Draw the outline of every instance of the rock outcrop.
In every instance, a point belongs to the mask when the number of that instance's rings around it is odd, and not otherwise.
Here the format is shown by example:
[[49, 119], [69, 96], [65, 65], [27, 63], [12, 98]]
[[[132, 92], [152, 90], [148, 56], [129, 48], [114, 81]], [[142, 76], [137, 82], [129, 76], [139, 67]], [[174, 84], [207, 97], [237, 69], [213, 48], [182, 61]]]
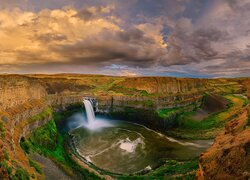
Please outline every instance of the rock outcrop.
[[219, 96], [215, 94], [209, 94], [205, 96], [204, 97], [203, 102], [202, 109], [208, 112], [220, 112], [218, 111], [226, 110], [228, 102], [227, 99], [226, 99], [221, 96]]
[[137, 108], [151, 110], [161, 109], [181, 106], [185, 106], [194, 103], [200, 104], [201, 101], [203, 96], [202, 93], [190, 93], [192, 94], [179, 95], [175, 95], [163, 97], [162, 98], [158, 97], [133, 96], [120, 95], [96, 96], [98, 103], [99, 111], [103, 112], [114, 111], [119, 111], [123, 109], [128, 107], [133, 108]]
[[[205, 80], [195, 79], [161, 78], [163, 77], [155, 78], [141, 78], [141, 85], [138, 78], [132, 79], [134, 78], [121, 79], [117, 78], [119, 81], [113, 86], [124, 85], [124, 88], [132, 88], [128, 85], [134, 85], [139, 90], [145, 90], [151, 93], [161, 94], [160, 96], [156, 95], [153, 96], [137, 95], [116, 94], [110, 94], [106, 92], [94, 94], [88, 91], [99, 84], [103, 86], [108, 86], [113, 81], [107, 77], [99, 77], [105, 82], [100, 82], [95, 79], [93, 80], [88, 76], [69, 78], [56, 77], [46, 78], [38, 76], [29, 76], [29, 77], [17, 75], [2, 75], [0, 78], [1, 85], [0, 90], [0, 111], [6, 111], [11, 108], [22, 104], [33, 99], [46, 99], [50, 104], [55, 105], [77, 102], [81, 102], [83, 96], [94, 96], [100, 101], [100, 110], [107, 111], [111, 108], [116, 109], [115, 108], [127, 107], [131, 107], [149, 109], [158, 109], [170, 107], [181, 106], [200, 101], [205, 90]], [[145, 88], [142, 84], [145, 83]]]
[[209, 82], [205, 79], [201, 79], [181, 78], [159, 77], [139, 77], [137, 78], [127, 78], [123, 81], [122, 81], [116, 85], [118, 86], [122, 86], [128, 88], [133, 88], [139, 90], [144, 90], [148, 92], [149, 93], [156, 93], [165, 94], [163, 93], [172, 94], [189, 92], [191, 91], [196, 92], [202, 89], [206, 89], [207, 87], [207, 82]]
[[[30, 166], [27, 158], [19, 145], [20, 138], [25, 136], [51, 119], [51, 111], [63, 108], [62, 109], [72, 104], [81, 103], [84, 96], [94, 96], [98, 101], [100, 111], [105, 112], [109, 111], [118, 112], [126, 108], [133, 108], [148, 111], [148, 116], [145, 112], [141, 111], [146, 117], [154, 117], [150, 110], [180, 106], [184, 106], [192, 103], [199, 104], [205, 91], [213, 91], [209, 85], [209, 80], [199, 79], [170, 78], [156, 77], [129, 78], [121, 77], [81, 75], [56, 75], [52, 76], [44, 75], [29, 75], [25, 76], [17, 75], [2, 75], [0, 78], [0, 117], [1, 132], [0, 145], [0, 161], [8, 161], [7, 165], [11, 167], [14, 171], [17, 166], [27, 169], [30, 174], [35, 174], [37, 178], [41, 176]], [[199, 176], [197, 177], [210, 177], [210, 173], [209, 169], [204, 162], [209, 155], [204, 154], [201, 158]], [[238, 133], [228, 127], [228, 136], [238, 138], [244, 138], [250, 129], [242, 130]], [[233, 144], [236, 148], [239, 147], [242, 153], [246, 151], [242, 150], [244, 144], [249, 153], [249, 144], [243, 140], [242, 144]], [[6, 168], [0, 167], [0, 179], [8, 178], [8, 173]], [[153, 122], [154, 118], [147, 118], [147, 123], [155, 125], [162, 124], [161, 122]], [[4, 154], [5, 150], [9, 155], [9, 160], [4, 159]], [[217, 141], [221, 143], [220, 137]], [[220, 147], [216, 148], [219, 152]], [[11, 164], [14, 159], [15, 163]], [[211, 173], [213, 177], [217, 177]]]
[[33, 99], [41, 99], [41, 98], [46, 96], [47, 94], [46, 90], [36, 79], [22, 76], [18, 75], [1, 75], [0, 78], [0, 111], [3, 111], [7, 109], [18, 105], [26, 102]]
[[214, 144], [205, 152], [200, 155], [199, 162], [199, 169], [196, 174], [198, 179], [202, 180], [209, 179], [242, 179], [250, 179], [250, 135], [249, 110], [249, 106], [244, 108], [235, 119], [227, 123], [225, 128], [225, 132], [216, 137]]

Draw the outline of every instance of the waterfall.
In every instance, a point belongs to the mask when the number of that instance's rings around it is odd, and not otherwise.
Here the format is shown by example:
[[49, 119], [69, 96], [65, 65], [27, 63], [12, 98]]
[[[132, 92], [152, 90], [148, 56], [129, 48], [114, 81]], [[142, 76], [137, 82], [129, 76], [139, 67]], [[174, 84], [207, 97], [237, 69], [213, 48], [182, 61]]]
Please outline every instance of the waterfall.
[[83, 102], [85, 107], [87, 119], [87, 123], [84, 119], [82, 114], [81, 123], [81, 125], [89, 130], [93, 131], [101, 129], [101, 128], [110, 127], [112, 126], [112, 124], [104, 119], [100, 118], [95, 118], [95, 115], [93, 105], [97, 103], [90, 98], [86, 97], [87, 98], [83, 98]]
[[92, 104], [90, 100], [83, 100], [83, 102], [85, 106], [87, 118], [89, 124], [93, 123], [95, 119], [94, 109], [93, 108]]

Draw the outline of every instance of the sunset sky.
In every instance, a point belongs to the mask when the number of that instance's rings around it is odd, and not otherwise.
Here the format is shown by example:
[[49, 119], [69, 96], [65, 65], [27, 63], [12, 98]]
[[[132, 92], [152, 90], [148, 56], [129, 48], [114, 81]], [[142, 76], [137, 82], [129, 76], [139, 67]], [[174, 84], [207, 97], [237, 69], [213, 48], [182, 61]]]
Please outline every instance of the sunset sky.
[[250, 0], [18, 0], [0, 0], [0, 73], [72, 73], [141, 76], [171, 76], [194, 77], [229, 77], [250, 76]]

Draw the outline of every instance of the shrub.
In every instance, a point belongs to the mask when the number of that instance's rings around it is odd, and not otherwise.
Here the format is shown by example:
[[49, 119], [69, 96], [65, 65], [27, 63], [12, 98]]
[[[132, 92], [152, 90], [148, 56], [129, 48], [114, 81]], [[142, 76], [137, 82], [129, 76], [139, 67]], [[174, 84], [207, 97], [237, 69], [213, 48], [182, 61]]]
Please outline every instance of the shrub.
[[147, 100], [146, 102], [145, 100], [145, 105], [149, 107], [153, 107], [154, 106], [154, 102], [151, 100]]
[[24, 137], [22, 137], [20, 141], [20, 145], [22, 149], [23, 149], [26, 154], [29, 154], [31, 147], [31, 145], [29, 141], [26, 141]]
[[29, 173], [24, 169], [20, 167], [19, 166], [16, 170], [15, 176], [17, 179], [24, 180], [29, 180], [30, 178], [29, 177]]
[[7, 151], [8, 150], [3, 150], [4, 158], [5, 160], [9, 160], [9, 155]]
[[33, 160], [29, 158], [29, 163], [31, 167], [34, 167], [36, 171], [40, 174], [44, 173], [43, 172], [43, 171], [39, 164], [34, 161]]
[[12, 173], [12, 171], [11, 167], [9, 167], [6, 161], [1, 161], [0, 164], [1, 169], [2, 167], [7, 170], [8, 174], [11, 175]]
[[54, 150], [56, 146], [57, 135], [57, 131], [55, 123], [53, 120], [51, 120], [42, 127], [37, 129], [34, 133], [31, 134], [30, 138], [29, 138], [32, 144], [34, 143], [38, 145], [38, 146], [45, 147], [51, 150]]
[[4, 138], [5, 136], [5, 131], [6, 131], [2, 122], [0, 122], [0, 137]]

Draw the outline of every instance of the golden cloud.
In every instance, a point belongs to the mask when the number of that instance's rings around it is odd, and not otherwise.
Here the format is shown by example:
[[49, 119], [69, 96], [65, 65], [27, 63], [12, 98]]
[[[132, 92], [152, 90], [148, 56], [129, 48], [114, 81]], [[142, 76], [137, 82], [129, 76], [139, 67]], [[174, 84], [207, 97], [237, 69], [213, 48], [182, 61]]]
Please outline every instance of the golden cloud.
[[[85, 38], [97, 36], [102, 31], [108, 29], [114, 31], [120, 31], [120, 28], [112, 20], [100, 18], [89, 21], [79, 18], [75, 15], [79, 12], [72, 8], [68, 8], [53, 10], [43, 10], [37, 13], [30, 12], [26, 12], [16, 8], [12, 10], [8, 9], [0, 11], [0, 49], [1, 47], [0, 56], [0, 64], [6, 64], [19, 62], [26, 63], [44, 61], [64, 61], [64, 58], [58, 54], [50, 50], [50, 46], [73, 44], [80, 40], [84, 40]], [[37, 54], [37, 59], [30, 59], [34, 56], [28, 56], [32, 54]], [[96, 12], [95, 8], [90, 8], [92, 13]], [[101, 10], [107, 12], [108, 8], [104, 8]]]
[[55, 9], [53, 10], [45, 9], [35, 13], [21, 10], [17, 8], [0, 10], [0, 65], [23, 64], [44, 64], [49, 63], [82, 64], [110, 64], [115, 63], [124, 64], [128, 63], [137, 66], [146, 66], [151, 65], [165, 56], [166, 50], [166, 44], [164, 43], [163, 36], [161, 32], [163, 28], [161, 25], [155, 25], [148, 23], [135, 25], [128, 29], [123, 29], [121, 20], [110, 13], [114, 7], [89, 7], [84, 9], [78, 10], [71, 7], [65, 7], [61, 9]]

